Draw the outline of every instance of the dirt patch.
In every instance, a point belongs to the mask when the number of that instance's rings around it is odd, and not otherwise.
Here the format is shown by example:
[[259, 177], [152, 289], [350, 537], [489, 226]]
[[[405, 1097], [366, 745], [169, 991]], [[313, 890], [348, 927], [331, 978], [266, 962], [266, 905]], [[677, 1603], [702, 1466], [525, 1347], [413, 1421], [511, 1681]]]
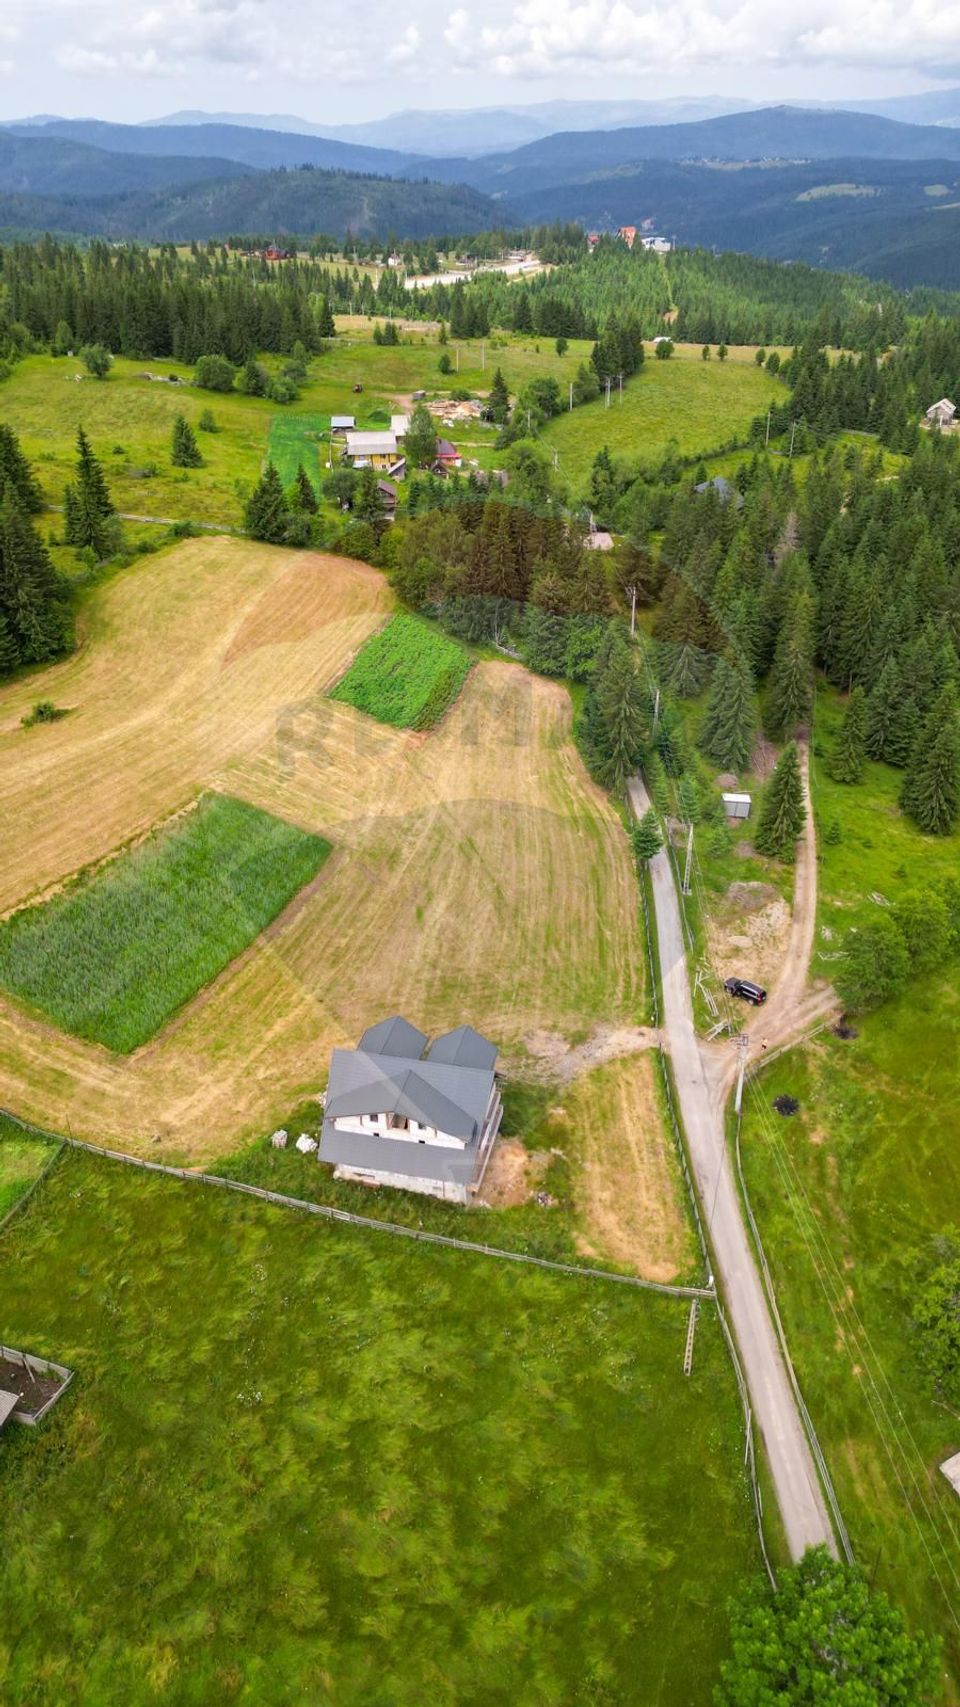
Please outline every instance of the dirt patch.
[[478, 1202], [492, 1208], [514, 1207], [529, 1201], [540, 1188], [549, 1168], [552, 1156], [550, 1151], [528, 1151], [519, 1140], [498, 1137], [485, 1175], [481, 1195]]
[[755, 739], [753, 750], [751, 755], [750, 768], [760, 783], [766, 782], [772, 773], [776, 763], [777, 755], [776, 748], [762, 734], [758, 734]]
[[536, 1065], [525, 1064], [525, 1076], [544, 1082], [553, 1081], [568, 1085], [581, 1074], [606, 1063], [653, 1048], [659, 1042], [659, 1033], [652, 1028], [609, 1025], [601, 1023], [595, 1027], [590, 1037], [581, 1045], [572, 1045], [559, 1033], [543, 1030], [528, 1033], [522, 1041]]
[[786, 903], [773, 887], [764, 882], [732, 882], [721, 904], [708, 923], [711, 959], [721, 978], [736, 975], [749, 977], [768, 987], [775, 982], [783, 962], [790, 931], [790, 911]]
[[60, 1389], [63, 1383], [59, 1376], [45, 1374], [39, 1375], [21, 1364], [4, 1357], [0, 1357], [0, 1391], [16, 1394], [21, 1402], [19, 1408], [35, 1416]]

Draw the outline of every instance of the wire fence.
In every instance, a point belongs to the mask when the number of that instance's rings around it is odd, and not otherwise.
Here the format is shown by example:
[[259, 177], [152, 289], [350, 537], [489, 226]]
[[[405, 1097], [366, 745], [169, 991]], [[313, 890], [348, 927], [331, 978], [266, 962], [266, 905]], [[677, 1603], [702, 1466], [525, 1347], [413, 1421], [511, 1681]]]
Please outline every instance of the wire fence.
[[[72, 1137], [59, 1137], [60, 1149], [40, 1178], [44, 1178], [66, 1146], [149, 1172], [181, 1180], [234, 1191], [272, 1204], [329, 1220], [420, 1242], [521, 1264], [552, 1272], [605, 1281], [669, 1297], [711, 1299], [716, 1295], [711, 1286], [672, 1285], [614, 1271], [559, 1261], [404, 1225], [363, 1216], [334, 1206], [301, 1199], [263, 1187], [194, 1169], [180, 1168], [104, 1147]], [[3, 1115], [26, 1132], [37, 1131], [8, 1111], [0, 1110]], [[43, 1132], [41, 1136], [51, 1138], [59, 1136]], [[22, 1198], [13, 1211], [22, 1206]]]

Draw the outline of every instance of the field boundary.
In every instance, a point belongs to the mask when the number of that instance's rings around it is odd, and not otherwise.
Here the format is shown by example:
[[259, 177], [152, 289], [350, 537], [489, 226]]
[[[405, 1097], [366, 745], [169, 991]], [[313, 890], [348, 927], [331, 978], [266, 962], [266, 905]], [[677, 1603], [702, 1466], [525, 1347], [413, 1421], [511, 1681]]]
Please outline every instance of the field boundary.
[[[0, 1219], [0, 1234], [4, 1231], [9, 1222], [21, 1211], [59, 1160], [68, 1142], [64, 1139], [56, 1139], [50, 1134], [50, 1139], [58, 1145], [54, 1152], [40, 1172], [30, 1183], [24, 1192]], [[13, 1116], [6, 1116], [28, 1132], [30, 1128], [26, 1127]]]
[[[45, 1132], [31, 1126], [9, 1111], [0, 1109], [0, 1114], [26, 1132], [59, 1142], [60, 1147], [50, 1166], [58, 1159], [66, 1147], [81, 1150], [130, 1166], [182, 1180], [236, 1191], [263, 1201], [327, 1219], [422, 1242], [502, 1259], [554, 1272], [608, 1281], [676, 1298], [715, 1300], [716, 1294], [713, 1288], [669, 1284], [607, 1270], [561, 1262], [524, 1253], [367, 1217], [332, 1206], [300, 1199], [262, 1187], [195, 1169], [185, 1169], [105, 1148], [83, 1140]], [[10, 1213], [16, 1212], [22, 1204], [22, 1198]]]

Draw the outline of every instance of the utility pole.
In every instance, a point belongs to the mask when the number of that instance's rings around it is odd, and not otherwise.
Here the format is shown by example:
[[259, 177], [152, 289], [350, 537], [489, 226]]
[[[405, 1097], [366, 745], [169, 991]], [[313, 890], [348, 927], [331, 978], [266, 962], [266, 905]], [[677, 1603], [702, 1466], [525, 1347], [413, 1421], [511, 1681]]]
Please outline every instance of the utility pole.
[[629, 589], [631, 601], [631, 616], [630, 629], [631, 637], [635, 637], [635, 625], [637, 589], [633, 584]]
[[738, 1063], [738, 1075], [734, 1106], [735, 1113], [739, 1118], [742, 1108], [742, 1098], [746, 1061], [749, 1045], [749, 1034], [742, 1033], [737, 1037]]
[[569, 383], [569, 410], [572, 411], [574, 405], [573, 400], [573, 382], [572, 379]]
[[654, 701], [653, 733], [656, 734], [659, 718], [661, 690], [658, 685], [655, 690]]
[[794, 450], [794, 445], [797, 422], [794, 420], [791, 425], [791, 432], [789, 452], [789, 457], [792, 458]]
[[622, 372], [618, 375], [619, 385], [619, 401], [622, 406], [623, 394], [623, 375]]
[[766, 421], [765, 444], [765, 449], [769, 447], [769, 443], [771, 420], [771, 409], [769, 406]]
[[611, 379], [608, 375], [605, 381], [606, 398], [605, 405], [606, 409], [609, 409], [610, 405], [611, 383]]
[[692, 822], [688, 829], [688, 836], [682, 892], [684, 896], [689, 896], [691, 892], [690, 882], [692, 866], [694, 835], [694, 828]]

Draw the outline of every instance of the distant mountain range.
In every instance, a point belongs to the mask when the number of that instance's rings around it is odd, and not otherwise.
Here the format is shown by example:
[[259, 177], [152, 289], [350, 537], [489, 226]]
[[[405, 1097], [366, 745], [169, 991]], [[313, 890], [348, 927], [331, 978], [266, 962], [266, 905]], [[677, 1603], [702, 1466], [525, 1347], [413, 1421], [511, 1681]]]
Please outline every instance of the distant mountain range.
[[[923, 282], [955, 287], [960, 244], [960, 128], [949, 123], [957, 91], [878, 104], [904, 111], [910, 101], [939, 116], [936, 124], [916, 124], [881, 113], [789, 107], [757, 108], [679, 122], [561, 130], [504, 151], [428, 156], [411, 147], [420, 119], [460, 126], [476, 141], [481, 118], [495, 129], [510, 109], [477, 114], [397, 115], [392, 136], [407, 122], [407, 149], [386, 149], [282, 127], [302, 121], [281, 117], [272, 131], [241, 122], [181, 123], [200, 115], [182, 114], [153, 125], [115, 125], [96, 120], [37, 119], [0, 127], [0, 228], [64, 230], [115, 237], [191, 239], [240, 232], [415, 237], [567, 219], [601, 230], [651, 219], [659, 231], [682, 240], [863, 270], [905, 284]], [[676, 102], [648, 103], [556, 103], [526, 112], [580, 118], [600, 107], [608, 117], [676, 110]]]
[[[757, 110], [770, 104], [739, 97], [707, 95], [637, 100], [561, 100], [522, 106], [510, 105], [464, 110], [407, 110], [379, 119], [346, 124], [327, 124], [288, 114], [212, 113], [198, 110], [177, 112], [132, 128], [190, 128], [218, 126], [297, 134], [406, 154], [468, 157], [487, 152], [504, 152], [559, 132], [621, 129], [689, 123]], [[838, 110], [870, 114], [922, 126], [960, 126], [960, 87], [871, 101], [854, 99], [832, 102], [792, 101], [789, 106], [812, 110]], [[16, 121], [17, 128], [97, 122], [88, 120], [66, 121], [47, 114]]]

